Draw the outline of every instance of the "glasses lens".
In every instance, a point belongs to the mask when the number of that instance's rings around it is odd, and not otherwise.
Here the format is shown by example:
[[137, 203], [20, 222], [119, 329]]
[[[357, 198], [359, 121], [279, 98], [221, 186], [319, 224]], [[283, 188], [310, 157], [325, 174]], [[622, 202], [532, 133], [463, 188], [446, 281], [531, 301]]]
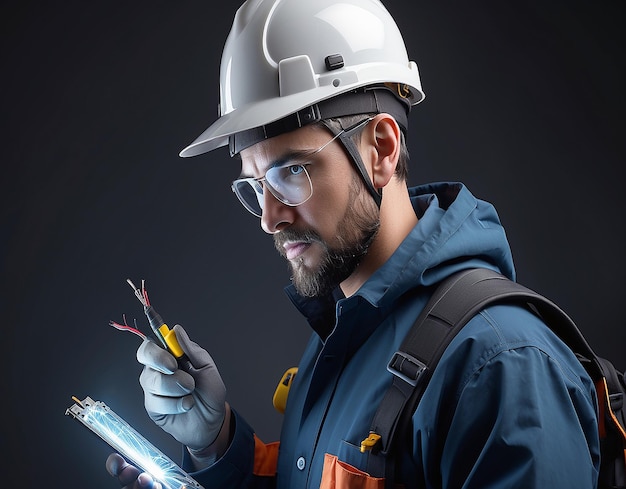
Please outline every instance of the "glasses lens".
[[259, 181], [253, 178], [247, 178], [235, 180], [232, 185], [232, 189], [238, 198], [247, 210], [258, 217], [262, 216], [264, 196], [264, 183], [274, 197], [284, 204], [291, 206], [297, 206], [307, 201], [312, 196], [312, 186], [310, 178], [304, 164], [297, 164], [288, 166], [274, 167], [270, 168], [263, 179]]
[[233, 182], [232, 188], [237, 197], [247, 210], [256, 216], [261, 218], [262, 212], [263, 188], [261, 183], [252, 179], [243, 179]]
[[286, 166], [273, 167], [268, 170], [265, 177], [266, 183], [273, 195], [284, 204], [292, 206], [296, 206], [302, 204], [310, 198], [312, 194], [312, 184], [308, 173], [304, 165], [298, 164]]

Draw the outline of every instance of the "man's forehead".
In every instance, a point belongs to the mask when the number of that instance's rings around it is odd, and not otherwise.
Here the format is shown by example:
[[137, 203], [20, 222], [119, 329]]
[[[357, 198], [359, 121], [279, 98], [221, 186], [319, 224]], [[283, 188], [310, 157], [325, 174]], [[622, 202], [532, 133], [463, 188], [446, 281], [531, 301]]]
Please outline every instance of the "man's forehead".
[[277, 162], [285, 159], [297, 157], [313, 151], [323, 142], [324, 137], [327, 133], [323, 127], [315, 125], [305, 127], [261, 141], [241, 151], [239, 155], [241, 159], [242, 175], [247, 176], [261, 176], [270, 167]]

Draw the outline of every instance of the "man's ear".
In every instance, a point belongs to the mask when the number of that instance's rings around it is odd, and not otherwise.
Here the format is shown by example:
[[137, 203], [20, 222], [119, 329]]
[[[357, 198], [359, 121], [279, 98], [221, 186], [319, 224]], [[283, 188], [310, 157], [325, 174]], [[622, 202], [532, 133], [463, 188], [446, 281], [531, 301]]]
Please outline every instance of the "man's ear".
[[371, 143], [369, 155], [371, 157], [372, 179], [375, 188], [384, 188], [394, 176], [397, 165], [400, 152], [401, 138], [401, 131], [395, 119], [391, 115], [384, 113], [380, 113], [369, 123], [370, 129], [368, 133]]

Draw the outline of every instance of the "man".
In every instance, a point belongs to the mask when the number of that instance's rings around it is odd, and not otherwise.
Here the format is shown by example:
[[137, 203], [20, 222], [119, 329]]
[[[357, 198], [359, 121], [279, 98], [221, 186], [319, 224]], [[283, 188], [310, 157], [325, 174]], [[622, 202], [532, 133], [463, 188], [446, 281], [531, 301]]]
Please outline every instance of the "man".
[[[226, 391], [212, 358], [177, 325], [174, 330], [193, 367], [180, 368], [171, 354], [146, 341], [136, 354], [144, 367], [141, 377], [147, 411], [157, 424], [186, 446], [184, 468], [206, 488], [383, 488], [385, 474], [368, 473], [369, 450], [359, 449], [393, 375], [385, 368], [437, 284], [454, 272], [481, 266], [515, 278], [511, 253], [494, 207], [477, 199], [460, 183], [435, 184], [409, 189], [406, 185], [408, 113], [424, 97], [415, 63], [409, 61], [403, 41], [392, 18], [378, 0], [249, 0], [238, 11], [222, 57], [220, 118], [180, 154], [189, 157], [229, 144], [231, 154], [241, 157], [241, 174], [232, 187], [244, 207], [260, 218], [263, 230], [273, 236], [277, 249], [290, 263], [293, 281], [287, 292], [314, 329], [288, 397], [280, 443], [266, 445], [226, 401]], [[599, 461], [595, 388], [573, 353], [531, 312], [521, 307], [501, 305], [487, 308], [473, 318], [446, 350], [399, 446], [394, 480], [400, 487], [531, 488], [595, 488]], [[151, 478], [112, 454], [106, 468], [128, 487], [150, 487]]]

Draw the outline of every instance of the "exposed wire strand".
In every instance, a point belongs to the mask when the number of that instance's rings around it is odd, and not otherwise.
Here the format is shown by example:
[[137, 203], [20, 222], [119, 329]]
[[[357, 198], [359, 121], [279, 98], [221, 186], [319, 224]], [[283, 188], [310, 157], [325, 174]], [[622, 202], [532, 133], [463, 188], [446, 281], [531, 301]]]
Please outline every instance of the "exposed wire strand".
[[[132, 333], [138, 336], [144, 340], [148, 337], [137, 328], [129, 326], [127, 323], [126, 317], [127, 316], [123, 315], [124, 324], [121, 324], [114, 321], [109, 321], [109, 325], [119, 330], [123, 331], [127, 331]], [[135, 325], [136, 327], [136, 322]]]
[[144, 303], [144, 307], [150, 307], [150, 302], [149, 300], [147, 291], [145, 287], [145, 280], [142, 279], [142, 293], [144, 300], [143, 305]]
[[142, 290], [138, 289], [130, 279], [127, 279], [127, 283], [130, 285], [133, 290], [135, 294], [135, 295], [145, 308], [149, 307], [149, 303], [147, 300], [147, 294], [145, 290], [144, 283], [143, 279], [142, 282]]

